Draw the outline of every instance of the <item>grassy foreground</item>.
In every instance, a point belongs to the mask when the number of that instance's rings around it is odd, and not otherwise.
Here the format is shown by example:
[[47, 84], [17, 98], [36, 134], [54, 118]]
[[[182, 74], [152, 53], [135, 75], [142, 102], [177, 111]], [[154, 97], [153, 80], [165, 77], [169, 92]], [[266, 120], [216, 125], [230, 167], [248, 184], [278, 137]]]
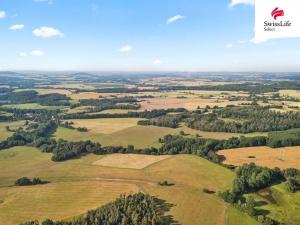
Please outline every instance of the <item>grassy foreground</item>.
[[[28, 147], [16, 147], [0, 152], [0, 205], [0, 224], [13, 225], [31, 219], [43, 219], [47, 218], [58, 219], [67, 219], [82, 214], [87, 210], [100, 206], [113, 200], [122, 193], [133, 193], [142, 191], [159, 197], [174, 205], [170, 212], [180, 224], [189, 225], [210, 225], [237, 224], [236, 220], [241, 218], [227, 210], [228, 206], [216, 196], [203, 193], [202, 188], [218, 191], [229, 188], [234, 177], [234, 173], [219, 166], [196, 156], [184, 155], [173, 156], [167, 159], [157, 162], [142, 169], [133, 169], [105, 167], [92, 164], [104, 156], [89, 155], [76, 160], [59, 163], [50, 161], [50, 154], [42, 153], [37, 149]], [[15, 180], [21, 176], [38, 177], [51, 182], [49, 184], [36, 186], [22, 187], [11, 186]], [[158, 186], [157, 181], [168, 180], [176, 185], [169, 187]], [[253, 225], [257, 223], [246, 223]]]

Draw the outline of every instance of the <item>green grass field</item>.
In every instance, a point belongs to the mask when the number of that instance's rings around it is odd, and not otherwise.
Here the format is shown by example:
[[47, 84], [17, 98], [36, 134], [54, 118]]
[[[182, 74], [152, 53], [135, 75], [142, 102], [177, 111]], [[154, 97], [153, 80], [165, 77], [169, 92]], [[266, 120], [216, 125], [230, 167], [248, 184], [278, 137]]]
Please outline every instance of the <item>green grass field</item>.
[[[279, 221], [289, 225], [299, 225], [300, 219], [300, 192], [292, 193], [287, 192], [284, 186], [286, 184], [279, 184], [281, 185], [276, 185], [272, 187], [269, 189], [271, 194], [266, 197], [262, 197], [255, 194], [255, 198], [259, 201], [266, 203], [260, 207], [258, 208], [261, 209], [266, 210], [270, 212], [269, 216]], [[271, 198], [273, 202], [270, 202], [270, 198]]]
[[256, 221], [252, 218], [246, 214], [233, 207], [228, 207], [228, 217], [227, 224], [230, 225], [260, 225], [262, 224]]
[[[203, 193], [202, 188], [208, 188], [217, 192], [229, 188], [234, 177], [234, 173], [222, 167], [196, 156], [184, 155], [175, 156], [155, 163], [143, 169], [127, 169], [103, 167], [92, 164], [104, 156], [89, 155], [76, 160], [58, 163], [50, 161], [51, 154], [43, 153], [36, 149], [28, 147], [15, 147], [0, 152], [0, 203], [0, 224], [15, 225], [26, 220], [51, 218], [56, 219], [67, 219], [81, 214], [88, 210], [104, 204], [114, 199], [121, 193], [133, 193], [142, 191], [159, 197], [174, 205], [169, 213], [181, 224], [188, 225], [236, 225], [241, 218], [229, 210], [227, 205], [216, 196]], [[51, 182], [45, 185], [22, 187], [12, 186], [15, 180], [21, 176], [37, 177]], [[157, 181], [168, 180], [176, 185], [169, 187], [158, 186]], [[244, 225], [257, 225], [253, 221]]]
[[18, 121], [14, 122], [0, 122], [0, 141], [6, 140], [9, 137], [14, 133], [12, 132], [10, 132], [6, 130], [6, 126], [8, 126], [13, 130], [18, 128], [24, 124], [24, 122], [22, 121]]

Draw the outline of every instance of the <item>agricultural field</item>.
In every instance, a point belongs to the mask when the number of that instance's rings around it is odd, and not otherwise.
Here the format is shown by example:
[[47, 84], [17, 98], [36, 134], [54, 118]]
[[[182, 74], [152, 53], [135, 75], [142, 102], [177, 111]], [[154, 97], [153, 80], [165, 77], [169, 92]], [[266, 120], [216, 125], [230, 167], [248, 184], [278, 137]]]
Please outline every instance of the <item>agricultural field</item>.
[[93, 163], [95, 165], [107, 167], [121, 168], [134, 169], [143, 169], [146, 167], [158, 162], [162, 161], [162, 160], [170, 158], [170, 156], [149, 156], [132, 154], [128, 154], [125, 156], [122, 154], [113, 154], [104, 157], [101, 159]]
[[[64, 219], [79, 215], [89, 209], [95, 208], [112, 200], [122, 193], [130, 193], [142, 191], [161, 197], [174, 206], [170, 212], [179, 223], [190, 225], [196, 224], [221, 225], [228, 219], [229, 223], [234, 225], [237, 219], [232, 213], [227, 214], [228, 206], [215, 196], [206, 194], [200, 191], [205, 187], [215, 191], [223, 190], [229, 187], [234, 176], [232, 172], [198, 157], [185, 155], [169, 157], [152, 163], [141, 169], [124, 169], [111, 166], [119, 164], [120, 160], [129, 164], [137, 159], [131, 156], [124, 155], [109, 159], [111, 163], [110, 167], [102, 166], [96, 163], [106, 158], [102, 156], [91, 155], [63, 163], [50, 162], [50, 155], [29, 147], [16, 147], [0, 152], [0, 171], [0, 197], [1, 201], [0, 208], [0, 224], [13, 225], [32, 218], [43, 219], [47, 218]], [[37, 176], [51, 182], [45, 185], [28, 187], [15, 187], [10, 185], [20, 176], [32, 177]], [[156, 184], [162, 180], [169, 180], [175, 186], [163, 187]], [[73, 205], [74, 199], [79, 204]], [[21, 207], [26, 201], [26, 208]], [[143, 157], [149, 164], [149, 159]], [[18, 217], [11, 216], [17, 213]], [[38, 207], [40, 212], [35, 212]]]
[[300, 91], [294, 90], [281, 90], [279, 91], [280, 95], [285, 96], [293, 97], [296, 98], [300, 98]]
[[[169, 204], [170, 208], [166, 215], [175, 220], [174, 224], [189, 225], [262, 225], [257, 219], [235, 205], [245, 200], [241, 198], [229, 203], [222, 195], [226, 190], [233, 191], [233, 182], [238, 176], [236, 172], [242, 165], [254, 162], [258, 171], [260, 166], [271, 168], [278, 167], [282, 169], [292, 168], [300, 169], [299, 125], [298, 101], [292, 98], [297, 98], [298, 90], [278, 89], [278, 83], [266, 83], [262, 80], [244, 81], [241, 76], [240, 81], [225, 81], [221, 79], [176, 77], [172, 76], [148, 78], [144, 76], [121, 80], [109, 76], [105, 77], [83, 74], [53, 76], [50, 81], [41, 76], [29, 76], [34, 80], [24, 85], [13, 84], [10, 89], [3, 89], [0, 98], [0, 224], [15, 225], [33, 219], [44, 220], [48, 218], [55, 220], [69, 220], [84, 214], [89, 210], [105, 205], [123, 194], [135, 194], [139, 192], [155, 196]], [[287, 178], [277, 183], [271, 183], [259, 189], [240, 194], [244, 197], [253, 196], [256, 201], [254, 208], [257, 215], [263, 214], [275, 221], [284, 222], [288, 225], [298, 225], [299, 191], [292, 193], [286, 188]], [[21, 177], [38, 178], [47, 183], [19, 187], [15, 182]]]
[[285, 169], [288, 168], [296, 168], [300, 169], [300, 147], [296, 146], [297, 147], [290, 147], [278, 148], [274, 149], [269, 147], [255, 147], [231, 149], [219, 151], [218, 154], [226, 159], [222, 163], [229, 164], [239, 166], [244, 164], [253, 162], [254, 163], [261, 166], [266, 166], [272, 168], [277, 167]]
[[244, 104], [250, 102], [244, 101], [230, 101], [226, 100], [210, 99], [206, 99], [198, 98], [200, 99], [192, 98], [153, 98], [149, 99], [143, 99], [143, 102], [141, 103], [143, 111], [144, 110], [153, 110], [171, 108], [184, 108], [188, 110], [195, 110], [199, 107], [204, 109], [207, 105], [211, 107], [217, 106], [220, 107], [224, 107], [228, 105], [239, 105]]

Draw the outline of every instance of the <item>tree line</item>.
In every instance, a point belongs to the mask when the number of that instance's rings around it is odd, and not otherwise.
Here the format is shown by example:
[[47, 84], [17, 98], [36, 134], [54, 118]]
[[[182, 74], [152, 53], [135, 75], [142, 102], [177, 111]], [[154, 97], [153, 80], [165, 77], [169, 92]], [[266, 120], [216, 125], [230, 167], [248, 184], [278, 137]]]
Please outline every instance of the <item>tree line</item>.
[[171, 113], [186, 112], [187, 110], [183, 108], [179, 108], [175, 109], [164, 109], [148, 111], [138, 112], [131, 112], [125, 113], [119, 114], [121, 113], [109, 114], [105, 113], [101, 114], [90, 114], [80, 113], [66, 114], [61, 116], [61, 119], [90, 119], [109, 118], [144, 118], [149, 119], [161, 116], [166, 115], [169, 113]]
[[42, 105], [53, 106], [69, 106], [70, 104], [69, 102], [70, 98], [65, 95], [56, 93], [50, 94], [39, 95], [37, 91], [31, 90], [27, 90], [25, 91], [15, 91], [7, 92], [1, 95], [0, 96], [0, 101], [5, 101], [7, 105], [8, 104], [16, 104], [33, 103], [37, 103]]

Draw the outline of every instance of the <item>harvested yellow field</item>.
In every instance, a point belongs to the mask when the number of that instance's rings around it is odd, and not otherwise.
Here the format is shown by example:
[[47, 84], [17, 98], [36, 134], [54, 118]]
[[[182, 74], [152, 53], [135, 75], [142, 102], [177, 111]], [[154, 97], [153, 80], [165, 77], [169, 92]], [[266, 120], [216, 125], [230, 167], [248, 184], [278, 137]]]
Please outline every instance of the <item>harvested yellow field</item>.
[[42, 95], [47, 94], [58, 94], [67, 95], [71, 95], [72, 93], [71, 91], [64, 89], [36, 89], [37, 92]]
[[82, 92], [78, 93], [69, 95], [70, 98], [74, 100], [89, 99], [98, 99], [100, 95], [99, 93], [93, 92]]
[[252, 162], [258, 165], [272, 168], [277, 167], [284, 169], [287, 168], [296, 168], [300, 169], [300, 146], [292, 147], [279, 148], [275, 149], [268, 147], [258, 147], [240, 148], [227, 150], [223, 150], [218, 152], [219, 155], [225, 157], [225, 161], [222, 163], [229, 164], [238, 166], [243, 164]]
[[89, 181], [75, 181], [55, 182], [44, 185], [39, 185], [28, 187], [0, 187], [0, 197], [4, 204], [0, 204], [0, 224], [11, 225], [16, 225], [26, 221], [34, 219], [43, 220], [50, 218], [56, 220], [70, 218], [81, 214], [93, 208], [97, 208], [101, 205], [106, 204], [118, 197], [124, 193], [137, 193], [140, 189], [135, 183], [129, 183], [125, 181], [121, 182], [114, 182], [96, 179]]
[[145, 110], [165, 109], [172, 108], [184, 108], [188, 110], [193, 110], [197, 109], [198, 106], [202, 108], [206, 107], [208, 105], [211, 107], [217, 106], [220, 107], [224, 107], [228, 105], [239, 105], [243, 103], [249, 103], [246, 101], [231, 101], [223, 100], [211, 99], [207, 99], [181, 98], [183, 99], [177, 98], [153, 98], [149, 99], [145, 99], [145, 101], [141, 102], [142, 109]]
[[294, 90], [280, 90], [279, 92], [281, 96], [287, 96], [296, 98], [300, 98], [300, 91]]
[[142, 169], [162, 160], [170, 158], [172, 156], [155, 156], [147, 155], [127, 154], [111, 154], [113, 155], [108, 155], [97, 161], [93, 163], [95, 165], [107, 167], [125, 168], [136, 169]]
[[135, 118], [112, 118], [114, 119], [108, 118], [104, 118], [106, 119], [92, 119], [88, 120], [84, 119], [71, 120], [74, 122], [74, 126], [77, 127], [85, 127], [90, 131], [93, 133], [110, 134], [128, 128], [133, 127], [137, 125], [137, 122], [141, 119]]

